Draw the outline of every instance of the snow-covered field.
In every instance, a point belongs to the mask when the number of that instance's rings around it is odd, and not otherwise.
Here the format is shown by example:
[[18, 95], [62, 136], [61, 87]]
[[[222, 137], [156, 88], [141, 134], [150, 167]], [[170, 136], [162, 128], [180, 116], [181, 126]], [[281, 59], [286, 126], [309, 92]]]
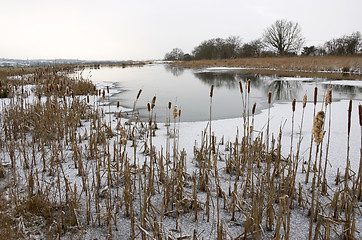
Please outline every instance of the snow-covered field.
[[[117, 93], [112, 83], [104, 82], [95, 83], [98, 89], [110, 89], [105, 98], [94, 96], [90, 97], [90, 106], [104, 112], [103, 123], [111, 126], [114, 136], [107, 139], [105, 145], [100, 146], [100, 158], [116, 159], [123, 150], [130, 164], [135, 158], [140, 166], [134, 168], [132, 177], [135, 190], [133, 197], [136, 239], [142, 239], [142, 232], [151, 234], [145, 239], [158, 238], [154, 235], [156, 222], [163, 239], [216, 239], [219, 218], [223, 227], [223, 235], [225, 239], [238, 239], [245, 230], [247, 212], [252, 209], [250, 199], [245, 195], [244, 208], [238, 211], [236, 220], [231, 220], [230, 208], [231, 204], [230, 186], [234, 185], [235, 175], [225, 173], [226, 161], [232, 154], [228, 146], [235, 143], [236, 135], [241, 143], [244, 119], [240, 118], [211, 121], [211, 130], [218, 144], [217, 164], [219, 185], [226, 195], [220, 199], [220, 211], [216, 211], [217, 192], [214, 177], [210, 176], [210, 189], [212, 198], [211, 219], [206, 221], [206, 193], [198, 190], [196, 198], [200, 205], [199, 218], [195, 220], [192, 210], [176, 217], [172, 214], [168, 216], [161, 214], [166, 188], [159, 183], [160, 179], [155, 181], [156, 194], [150, 196], [154, 209], [146, 211], [149, 216], [142, 215], [141, 207], [141, 184], [146, 184], [147, 176], [137, 176], [137, 171], [141, 174], [142, 166], [151, 160], [150, 154], [145, 154], [145, 142], [149, 142], [150, 137], [144, 132], [144, 137], [136, 140], [128, 139], [127, 143], [114, 153], [115, 145], [119, 144], [122, 134], [119, 125], [127, 132], [127, 119], [118, 118], [120, 112], [129, 113], [133, 110], [111, 105], [107, 100], [107, 96]], [[270, 135], [277, 139], [280, 131], [282, 132], [281, 153], [284, 159], [288, 159], [291, 151], [293, 156], [297, 153], [299, 138], [301, 141], [295, 187], [298, 188], [300, 183], [304, 193], [303, 207], [295, 205], [291, 211], [289, 233], [290, 239], [307, 239], [310, 227], [308, 212], [311, 200], [311, 176], [308, 184], [305, 183], [305, 173], [303, 169], [307, 168], [313, 123], [314, 104], [309, 98], [303, 113], [302, 102], [297, 102], [293, 113], [291, 103], [272, 104], [270, 110], [266, 109], [249, 119], [253, 122], [252, 140], [262, 136], [265, 140], [269, 118]], [[78, 185], [79, 207], [75, 209], [78, 227], [62, 236], [63, 239], [75, 238], [88, 239], [131, 239], [132, 217], [125, 215], [124, 193], [126, 189], [124, 181], [125, 177], [123, 171], [119, 176], [123, 183], [116, 187], [107, 183], [107, 176], [112, 172], [114, 179], [116, 175], [113, 171], [107, 171], [106, 166], [102, 166], [99, 190], [101, 197], [99, 204], [96, 199], [95, 190], [85, 193], [82, 189], [83, 181], [74, 165], [72, 148], [64, 144], [63, 178], [67, 179], [69, 186]], [[335, 181], [338, 169], [343, 179], [349, 155], [351, 172], [357, 174], [360, 166], [361, 128], [359, 122], [358, 101], [352, 101], [351, 134], [347, 139], [348, 111], [349, 101], [334, 102], [325, 109], [324, 103], [317, 102], [316, 111], [324, 110], [326, 114], [324, 128], [326, 132], [321, 146], [323, 163], [327, 159], [326, 177], [328, 185], [328, 196], [320, 196], [319, 202], [326, 208], [319, 214], [326, 218], [331, 218], [329, 210], [333, 194], [342, 184], [336, 185]], [[198, 122], [181, 122], [177, 120], [168, 126], [159, 122], [152, 141], [157, 160], [170, 146], [171, 150], [177, 146], [181, 156], [185, 157], [186, 171], [184, 175], [185, 201], [193, 198], [193, 187], [192, 176], [200, 176], [200, 169], [194, 155], [195, 149], [202, 147], [203, 131], [208, 135], [210, 121]], [[21, 150], [17, 151], [19, 156], [15, 173], [9, 168], [10, 160], [8, 148], [4, 145], [1, 149], [0, 159], [6, 170], [6, 177], [0, 180], [1, 193], [10, 200], [11, 187], [21, 189], [25, 192], [29, 170], [22, 167]], [[95, 189], [95, 174], [97, 162], [87, 158], [91, 123], [83, 120], [77, 132], [84, 140], [79, 142], [84, 168], [87, 173], [89, 189]], [[41, 166], [33, 166], [39, 170], [40, 184], [37, 188], [56, 185], [60, 180], [63, 200], [67, 192], [65, 182], [41, 172]], [[265, 226], [265, 208], [262, 212], [263, 218], [259, 237], [270, 240], [275, 234], [274, 230], [278, 215], [278, 203], [275, 203], [274, 211], [275, 215], [273, 231], [266, 231]], [[24, 224], [22, 228], [29, 238], [43, 238], [47, 235], [42, 228], [30, 227], [19, 220], [19, 224]], [[357, 201], [355, 208], [355, 229], [362, 230], [361, 202]], [[0, 99], [1, 113], [12, 104], [9, 99]], [[25, 89], [29, 94], [25, 101], [30, 104], [37, 99], [31, 93], [31, 85]], [[343, 231], [343, 224], [335, 223], [336, 235], [341, 235]], [[141, 230], [142, 218], [153, 219], [147, 223], [148, 228]], [[240, 187], [239, 192], [247, 179], [243, 175], [238, 183]], [[57, 202], [59, 197], [56, 190], [49, 190], [54, 193], [53, 197]], [[314, 152], [317, 144], [313, 143], [312, 161], [315, 161]], [[86, 215], [91, 211], [90, 224], [87, 224]], [[355, 233], [356, 239], [362, 239], [362, 233]], [[170, 137], [170, 131], [176, 131], [176, 137]], [[13, 176], [17, 175], [18, 182], [15, 187]], [[255, 167], [254, 179], [260, 178]], [[344, 214], [340, 212], [339, 218], [343, 223]], [[326, 237], [324, 230], [321, 230], [322, 239]], [[284, 235], [284, 228], [280, 227], [280, 234]], [[318, 224], [313, 221], [313, 232]], [[332, 84], [343, 84], [342, 80]], [[108, 216], [107, 212], [112, 212], [112, 217]], [[331, 229], [332, 238], [336, 236]], [[86, 96], [80, 98], [86, 102]], [[98, 204], [102, 210], [96, 210]], [[40, 151], [35, 155], [40, 158]], [[99, 227], [98, 216], [101, 220]], [[181, 154], [183, 149], [186, 155]], [[111, 220], [112, 224], [106, 223]], [[140, 183], [141, 178], [144, 182]]]

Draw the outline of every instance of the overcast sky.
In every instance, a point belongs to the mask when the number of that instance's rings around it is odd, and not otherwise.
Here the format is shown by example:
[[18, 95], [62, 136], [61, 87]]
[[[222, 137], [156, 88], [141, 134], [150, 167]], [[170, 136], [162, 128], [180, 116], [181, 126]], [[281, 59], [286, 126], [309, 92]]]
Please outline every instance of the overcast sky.
[[225, 38], [229, 36], [240, 36], [244, 43], [261, 37], [265, 29], [279, 19], [286, 19], [300, 24], [303, 35], [306, 39], [306, 45], [319, 45], [331, 39], [362, 30], [362, 0], [272, 0], [243, 0], [177, 0], [96, 0], [0, 0], [0, 22], [1, 26], [0, 43], [0, 58], [37, 59], [42, 58], [53, 59], [66, 58], [90, 60], [135, 60], [162, 59], [166, 53], [176, 47], [180, 48], [186, 53], [191, 53], [193, 48], [205, 40], [218, 37]]

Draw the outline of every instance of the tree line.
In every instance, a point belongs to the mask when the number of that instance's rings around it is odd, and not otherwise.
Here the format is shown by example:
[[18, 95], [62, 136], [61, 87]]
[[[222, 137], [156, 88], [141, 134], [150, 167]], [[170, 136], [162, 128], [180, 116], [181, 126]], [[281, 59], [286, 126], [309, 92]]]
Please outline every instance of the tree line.
[[362, 54], [362, 35], [358, 31], [351, 34], [330, 40], [319, 46], [305, 46], [305, 40], [302, 34], [301, 28], [299, 24], [285, 19], [275, 21], [270, 27], [265, 29], [261, 38], [243, 44], [240, 36], [231, 36], [227, 38], [215, 38], [204, 41], [194, 48], [191, 54], [185, 53], [179, 48], [174, 48], [172, 51], [165, 54], [164, 60], [183, 60], [220, 59], [230, 59], [235, 58], [258, 57], [285, 56], [291, 56], [302, 55], [307, 56], [340, 55], [355, 55]]

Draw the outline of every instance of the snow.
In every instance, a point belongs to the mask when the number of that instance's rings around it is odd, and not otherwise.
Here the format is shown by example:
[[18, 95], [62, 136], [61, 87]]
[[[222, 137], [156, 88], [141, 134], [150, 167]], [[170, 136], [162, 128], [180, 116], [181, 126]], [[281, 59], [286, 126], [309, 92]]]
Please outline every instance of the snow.
[[[343, 100], [333, 103], [325, 109], [324, 103], [319, 102], [316, 107], [316, 111], [324, 110], [326, 114], [325, 131], [326, 129], [324, 147], [327, 143], [328, 132], [330, 129], [330, 141], [329, 146], [327, 176], [328, 183], [332, 186], [338, 169], [342, 170], [346, 167], [347, 149], [349, 145], [349, 156], [351, 163], [351, 169], [358, 171], [360, 161], [361, 129], [359, 123], [358, 106], [361, 102], [352, 100], [352, 121], [349, 142], [347, 142], [347, 132], [348, 116], [347, 112], [349, 101]], [[250, 121], [254, 121], [254, 128], [253, 137], [257, 137], [261, 132], [265, 133], [268, 120], [270, 124], [270, 131], [276, 138], [279, 133], [279, 129], [282, 128], [282, 156], [288, 156], [291, 148], [290, 140], [293, 135], [293, 150], [297, 149], [300, 129], [302, 137], [300, 161], [297, 179], [302, 183], [305, 176], [302, 172], [302, 165], [308, 158], [313, 120], [314, 104], [308, 101], [304, 111], [303, 125], [301, 125], [303, 110], [301, 102], [297, 102], [293, 115], [291, 103], [285, 103], [271, 104], [270, 115], [268, 109], [261, 110], [255, 117], [250, 117]], [[197, 169], [193, 158], [194, 146], [200, 146], [202, 131], [209, 130], [209, 120], [199, 122], [181, 122], [171, 123], [170, 128], [177, 128], [179, 132], [178, 143], [180, 150], [185, 149], [188, 172], [191, 176]], [[218, 143], [223, 137], [226, 142], [234, 142], [237, 134], [241, 136], [244, 118], [234, 118], [212, 121], [211, 125], [212, 131], [217, 138]], [[116, 128], [117, 120], [116, 116], [119, 111], [128, 112], [133, 109], [117, 108], [114, 103], [107, 102], [108, 97], [119, 92], [114, 83], [110, 82], [96, 82], [97, 89], [110, 89], [103, 100], [99, 97], [92, 97], [91, 102], [103, 108], [106, 115], [105, 120], [109, 119], [112, 124], [112, 129]], [[183, 234], [192, 235], [191, 230], [195, 228], [207, 239], [215, 237], [215, 220], [209, 223], [205, 221], [193, 222], [187, 214], [180, 218], [180, 224], [184, 230]], [[291, 239], [297, 239], [306, 238], [309, 227], [306, 213], [299, 209], [292, 212], [291, 221]], [[165, 148], [168, 137], [168, 130], [164, 123], [159, 123], [153, 142], [157, 152]], [[118, 217], [118, 230], [114, 234], [114, 238], [123, 238], [130, 235], [130, 218]], [[105, 239], [107, 234], [106, 227], [93, 228], [89, 226], [83, 234], [86, 239], [92, 238]], [[76, 169], [70, 167], [64, 171], [70, 182], [82, 185]], [[230, 232], [236, 233], [241, 230], [224, 217]], [[357, 84], [353, 86], [361, 86], [361, 81], [333, 81], [332, 84]], [[356, 214], [356, 229], [362, 229], [362, 215]], [[174, 221], [164, 219], [165, 229], [174, 229]], [[0, 99], [0, 110], [12, 103], [8, 99]], [[128, 142], [127, 146], [129, 158], [133, 159], [133, 150]], [[90, 124], [85, 122], [83, 128], [78, 131], [82, 136]], [[229, 70], [227, 68], [209, 68], [205, 71]], [[221, 187], [226, 191], [228, 187], [228, 182], [226, 178]], [[29, 103], [35, 100], [35, 96], [31, 95], [26, 99]], [[137, 158], [142, 159], [146, 158], [138, 149]], [[223, 155], [227, 155], [225, 145], [220, 147]], [[7, 156], [3, 155], [3, 164], [8, 162]], [[309, 81], [309, 78], [300, 78], [299, 81]], [[26, 86], [26, 90], [30, 92], [32, 86]], [[266, 233], [265, 238], [271, 238], [270, 233]], [[201, 194], [197, 197], [201, 199], [206, 196]], [[294, 125], [291, 124], [294, 117]], [[123, 123], [127, 120], [122, 118]], [[356, 236], [361, 239], [362, 235]], [[220, 170], [224, 164], [221, 163]], [[329, 125], [329, 118], [332, 124]], [[177, 140], [172, 138], [171, 141]]]

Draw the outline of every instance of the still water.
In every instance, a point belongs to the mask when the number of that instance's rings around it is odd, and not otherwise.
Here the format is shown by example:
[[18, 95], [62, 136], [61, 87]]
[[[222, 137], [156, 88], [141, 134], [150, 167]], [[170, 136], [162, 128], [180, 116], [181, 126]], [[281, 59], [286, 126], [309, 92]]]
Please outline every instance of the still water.
[[307, 94], [308, 100], [313, 102], [314, 88], [318, 86], [318, 100], [323, 101], [323, 95], [331, 85], [333, 89], [333, 101], [344, 99], [362, 99], [362, 81], [345, 81], [346, 84], [328, 79], [316, 78], [283, 77], [262, 75], [235, 69], [185, 69], [162, 64], [154, 64], [141, 67], [103, 67], [99, 69], [91, 70], [91, 81], [102, 81], [115, 83], [120, 92], [111, 97], [111, 104], [115, 104], [118, 100], [123, 107], [132, 108], [138, 92], [142, 88], [142, 93], [137, 103], [136, 107], [141, 119], [148, 119], [147, 105], [155, 95], [157, 97], [155, 110], [158, 122], [165, 122], [168, 115], [168, 102], [172, 102], [172, 106], [177, 105], [182, 112], [180, 121], [197, 121], [208, 120], [210, 115], [210, 100], [209, 96], [211, 85], [214, 85], [214, 94], [212, 100], [212, 119], [218, 119], [242, 117], [242, 100], [239, 87], [239, 79], [245, 88], [246, 79], [251, 79], [251, 86], [249, 102], [251, 107], [256, 102], [257, 111], [267, 108], [268, 92], [272, 91], [272, 103], [289, 102], [294, 98], [298, 101], [302, 101], [304, 94]]

